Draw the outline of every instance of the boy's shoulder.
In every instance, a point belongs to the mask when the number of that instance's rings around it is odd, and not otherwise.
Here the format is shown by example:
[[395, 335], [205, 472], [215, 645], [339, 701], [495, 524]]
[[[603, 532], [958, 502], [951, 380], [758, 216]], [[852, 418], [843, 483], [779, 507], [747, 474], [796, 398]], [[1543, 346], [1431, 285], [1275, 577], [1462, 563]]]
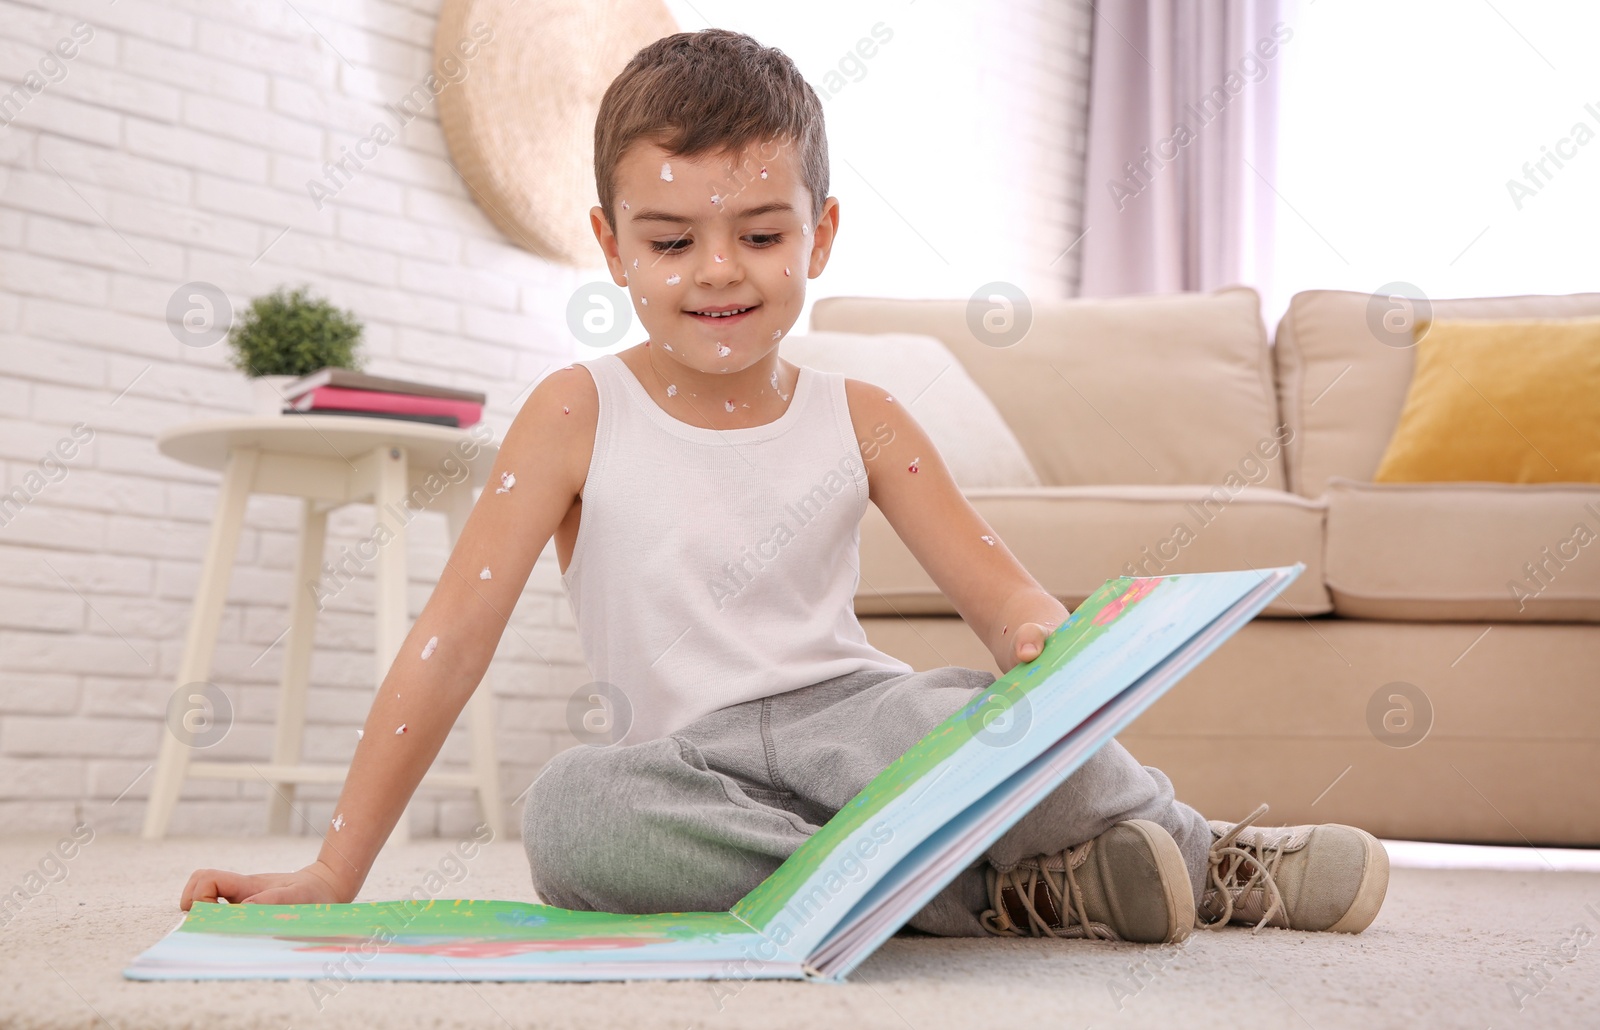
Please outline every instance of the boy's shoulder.
[[562, 477], [578, 492], [586, 479], [598, 421], [599, 395], [595, 380], [587, 368], [575, 363], [556, 369], [538, 381], [518, 411], [506, 433], [500, 450], [524, 462], [537, 455], [558, 455]]

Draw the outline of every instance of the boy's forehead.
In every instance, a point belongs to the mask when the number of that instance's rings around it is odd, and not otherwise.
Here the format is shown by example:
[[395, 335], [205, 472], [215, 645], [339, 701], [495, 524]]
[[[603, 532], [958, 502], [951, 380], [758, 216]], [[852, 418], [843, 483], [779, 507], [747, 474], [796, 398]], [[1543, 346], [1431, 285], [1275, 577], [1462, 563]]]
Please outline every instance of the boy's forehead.
[[[639, 140], [627, 148], [618, 164], [618, 180], [643, 185], [654, 181], [665, 187], [683, 178], [744, 182], [753, 179], [797, 181], [799, 169], [793, 147], [782, 140], [752, 141], [735, 148], [711, 151], [691, 157], [672, 154], [658, 144], [647, 140]], [[764, 168], [768, 174], [765, 178], [759, 174]], [[664, 169], [673, 177], [666, 180]]]

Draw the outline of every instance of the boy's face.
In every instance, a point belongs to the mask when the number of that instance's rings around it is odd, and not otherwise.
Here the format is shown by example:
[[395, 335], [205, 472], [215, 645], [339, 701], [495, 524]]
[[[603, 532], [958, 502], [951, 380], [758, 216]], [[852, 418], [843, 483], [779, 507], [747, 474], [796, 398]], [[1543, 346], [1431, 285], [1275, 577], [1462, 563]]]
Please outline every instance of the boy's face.
[[597, 205], [590, 219], [616, 283], [629, 289], [637, 316], [661, 352], [656, 355], [707, 373], [736, 372], [755, 364], [772, 352], [797, 319], [804, 300], [806, 279], [823, 271], [838, 224], [838, 200], [828, 197], [820, 220], [813, 225], [810, 194], [803, 183], [794, 146], [772, 141], [748, 145], [736, 153], [689, 158], [671, 155], [653, 143], [639, 142], [626, 151], [617, 169], [614, 235]]

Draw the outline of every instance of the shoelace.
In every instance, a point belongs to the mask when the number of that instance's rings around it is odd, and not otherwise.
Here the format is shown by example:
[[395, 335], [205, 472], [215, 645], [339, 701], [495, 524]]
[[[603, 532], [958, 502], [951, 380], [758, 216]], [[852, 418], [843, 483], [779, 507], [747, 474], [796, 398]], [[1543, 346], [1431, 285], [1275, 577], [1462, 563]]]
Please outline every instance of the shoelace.
[[[1272, 901], [1261, 921], [1252, 928], [1252, 933], [1258, 932], [1276, 913], [1286, 911], [1273, 874], [1283, 853], [1282, 845], [1288, 839], [1286, 835], [1255, 845], [1235, 845], [1240, 833], [1268, 810], [1268, 804], [1262, 803], [1250, 814], [1230, 827], [1210, 848], [1208, 859], [1208, 876], [1224, 900], [1224, 908], [1220, 918], [1204, 925], [1211, 928], [1227, 925], [1233, 915], [1234, 901], [1259, 885], [1264, 887]], [[1238, 882], [1240, 868], [1248, 863], [1254, 870], [1242, 887]], [[1234, 858], [1225, 875], [1221, 870], [1227, 858]]]
[[987, 930], [998, 935], [1022, 935], [1022, 930], [1013, 921], [1000, 893], [1007, 887], [1012, 887], [1028, 915], [1028, 932], [1033, 936], [1047, 936], [1055, 938], [1076, 937], [1075, 933], [1055, 931], [1040, 915], [1033, 902], [1034, 885], [1042, 879], [1048, 894], [1063, 917], [1063, 931], [1074, 930], [1073, 917], [1085, 937], [1113, 941], [1121, 939], [1109, 927], [1088, 918], [1082, 889], [1078, 886], [1071, 861], [1074, 848], [1063, 853], [1061, 882], [1057, 882], [1051, 871], [1042, 868], [1042, 862], [1000, 873], [991, 866], [985, 871], [990, 907], [980, 918]]

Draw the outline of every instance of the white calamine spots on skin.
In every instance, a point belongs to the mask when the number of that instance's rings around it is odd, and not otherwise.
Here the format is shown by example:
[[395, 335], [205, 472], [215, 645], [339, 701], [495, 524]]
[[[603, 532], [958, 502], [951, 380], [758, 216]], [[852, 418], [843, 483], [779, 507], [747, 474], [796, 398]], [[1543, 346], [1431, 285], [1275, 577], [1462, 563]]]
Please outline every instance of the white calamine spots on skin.
[[364, 735], [364, 729], [359, 728], [355, 730], [358, 737], [358, 740], [362, 739]]
[[720, 254], [715, 254], [714, 257], [715, 262], [720, 263], [725, 262], [726, 258]]
[[894, 400], [895, 399], [891, 396], [887, 395], [886, 396], [885, 400], [889, 402], [893, 402]]
[[641, 297], [640, 302], [642, 306], [648, 306], [649, 301], [647, 297]]
[[431, 636], [425, 645], [421, 653], [421, 657], [424, 661], [431, 656], [437, 648], [438, 640], [438, 636]]
[[809, 223], [803, 223], [802, 230], [802, 235], [809, 235]]
[[732, 400], [727, 400], [725, 403], [725, 408], [727, 412], [732, 413], [735, 409], [736, 406]]
[[917, 473], [919, 469], [920, 456], [912, 460], [908, 467], [908, 471], [912, 473]]
[[493, 578], [489, 567], [484, 567], [481, 571], [479, 575], [480, 580], [487, 580]]
[[666, 393], [669, 398], [677, 395], [677, 389], [675, 384], [669, 384]]
[[722, 198], [719, 195], [713, 194], [710, 199], [712, 204], [718, 204]]
[[784, 274], [786, 277], [791, 276], [791, 272], [790, 268], [786, 266], [784, 269]]
[[341, 812], [334, 817], [331, 824], [335, 832], [341, 831], [344, 824]]
[[515, 474], [505, 471], [502, 475], [502, 485], [496, 489], [496, 493], [508, 492], [514, 487], [516, 480]]
[[681, 277], [675, 273], [667, 277], [665, 281], [667, 285], [676, 285], [681, 281]]
[[763, 166], [760, 171], [759, 176], [763, 179], [768, 179], [768, 174], [767, 169]]
[[674, 351], [670, 344], [663, 343], [663, 346], [666, 351], [670, 352]]
[[731, 349], [721, 342], [717, 342], [717, 352], [719, 356], [727, 357], [731, 353]]
[[782, 337], [782, 329], [776, 329], [772, 335], [772, 339], [776, 340]]
[[570, 408], [566, 406], [563, 406], [563, 414], [570, 414]]
[[629, 204], [624, 198], [621, 202], [621, 209], [625, 211], [629, 209]]
[[983, 535], [979, 538], [988, 545], [992, 547], [995, 546], [995, 541], [993, 537], [988, 535]]
[[396, 729], [395, 734], [397, 735], [401, 735], [405, 733], [407, 729], [407, 725], [403, 723]]
[[777, 391], [779, 374], [777, 369], [773, 369], [770, 380], [773, 389]]
[[673, 175], [671, 170], [670, 163], [663, 163], [660, 174], [661, 179], [669, 182], [673, 181]]
[[633, 261], [633, 268], [636, 269], [639, 267], [639, 259], [635, 258]]

